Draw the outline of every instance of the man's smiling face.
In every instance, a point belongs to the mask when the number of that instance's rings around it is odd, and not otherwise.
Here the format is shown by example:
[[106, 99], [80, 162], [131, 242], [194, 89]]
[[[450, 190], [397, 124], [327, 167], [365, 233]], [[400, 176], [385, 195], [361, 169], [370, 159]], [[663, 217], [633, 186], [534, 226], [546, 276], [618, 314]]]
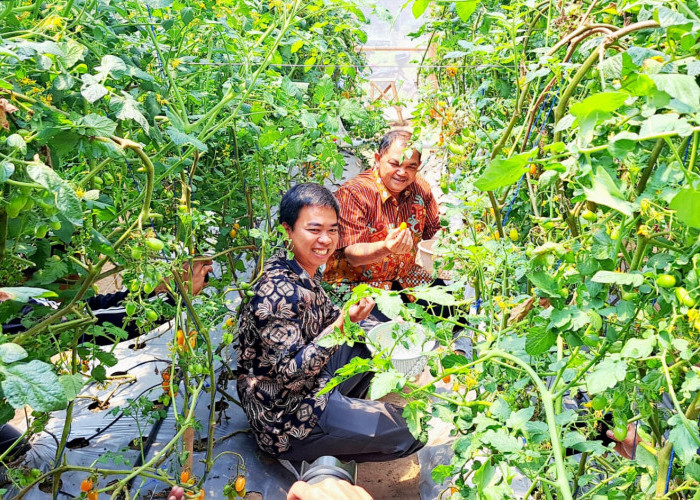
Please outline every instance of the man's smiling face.
[[420, 153], [415, 149], [406, 149], [406, 144], [404, 140], [399, 139], [394, 141], [387, 151], [381, 156], [376, 152], [375, 157], [376, 165], [378, 169], [379, 175], [385, 187], [390, 194], [396, 198], [409, 186], [414, 182], [420, 165]]

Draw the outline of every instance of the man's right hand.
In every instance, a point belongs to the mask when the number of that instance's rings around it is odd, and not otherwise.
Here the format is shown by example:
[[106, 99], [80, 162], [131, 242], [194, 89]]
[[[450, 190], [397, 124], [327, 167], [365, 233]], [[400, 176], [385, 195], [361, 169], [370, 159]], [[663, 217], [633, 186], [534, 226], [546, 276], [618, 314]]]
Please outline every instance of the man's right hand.
[[387, 250], [393, 254], [405, 254], [410, 252], [413, 248], [413, 238], [411, 230], [407, 229], [401, 229], [398, 228], [394, 229], [390, 229], [384, 241]]
[[375, 305], [375, 301], [370, 297], [365, 297], [355, 304], [348, 308], [348, 314], [350, 319], [354, 324], [365, 319], [368, 317]]

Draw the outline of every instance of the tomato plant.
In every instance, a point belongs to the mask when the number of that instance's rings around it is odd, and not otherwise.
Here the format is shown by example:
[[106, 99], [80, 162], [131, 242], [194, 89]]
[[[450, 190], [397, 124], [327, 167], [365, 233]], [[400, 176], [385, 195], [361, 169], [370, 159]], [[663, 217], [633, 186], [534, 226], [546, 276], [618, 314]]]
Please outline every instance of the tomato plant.
[[[365, 109], [360, 99], [364, 57], [354, 49], [367, 38], [362, 29], [366, 16], [350, 1], [173, 0], [109, 2], [79, 1], [39, 2], [12, 0], [0, 5], [0, 288], [0, 325], [22, 320], [23, 332], [0, 337], [0, 371], [3, 387], [0, 414], [3, 423], [26, 404], [38, 413], [66, 409], [66, 425], [53, 463], [47, 463], [48, 472], [18, 486], [23, 493], [49, 477], [56, 495], [61, 474], [72, 469], [60, 463], [70, 428], [74, 398], [86, 382], [81, 371], [85, 366], [91, 382], [111, 383], [106, 370], [117, 361], [108, 351], [82, 339], [104, 336], [125, 338], [123, 330], [96, 325], [86, 300], [94, 294], [93, 284], [119, 271], [129, 293], [124, 304], [129, 324], [145, 334], [161, 321], [175, 317], [170, 367], [157, 390], [162, 403], [169, 406], [181, 383], [185, 387], [176, 437], [162, 448], [164, 454], [173, 454], [183, 436], [193, 432], [192, 412], [198, 398], [207, 397], [213, 408], [218, 387], [203, 380], [216, 380], [214, 361], [219, 350], [234, 341], [234, 331], [226, 333], [221, 346], [211, 340], [209, 330], [225, 322], [233, 328], [236, 311], [228, 309], [224, 298], [229, 286], [245, 297], [249, 284], [237, 278], [250, 262], [254, 268], [277, 239], [270, 209], [293, 181], [341, 176], [345, 162], [339, 147], [341, 136], [371, 137], [384, 125], [378, 111]], [[195, 300], [186, 275], [197, 259], [215, 260], [221, 267], [221, 279], [210, 283], [210, 293]], [[210, 422], [201, 422], [208, 436], [204, 477], [213, 466], [213, 432], [216, 416], [212, 411]], [[131, 479], [120, 478], [99, 490], [114, 497], [128, 490]], [[37, 297], [56, 300], [57, 309], [37, 306], [22, 312], [23, 305]], [[140, 418], [156, 410], [137, 400], [129, 411]], [[154, 462], [145, 461], [131, 475], [154, 474]], [[57, 350], [74, 353], [51, 363]], [[97, 490], [88, 488], [87, 495], [97, 497]], [[92, 478], [97, 485], [98, 468]]]

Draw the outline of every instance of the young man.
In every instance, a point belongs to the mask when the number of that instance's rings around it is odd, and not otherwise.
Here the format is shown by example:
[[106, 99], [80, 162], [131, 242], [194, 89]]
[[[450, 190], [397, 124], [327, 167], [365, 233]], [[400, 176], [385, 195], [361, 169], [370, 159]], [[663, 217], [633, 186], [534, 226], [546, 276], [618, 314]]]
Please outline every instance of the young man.
[[[338, 328], [343, 330], [344, 318], [341, 309], [332, 304], [320, 283], [320, 268], [335, 250], [338, 240], [338, 205], [332, 194], [324, 187], [314, 184], [300, 184], [290, 189], [283, 197], [280, 208], [280, 221], [289, 236], [293, 258], [289, 259], [284, 249], [268, 260], [261, 276], [252, 288], [254, 294], [242, 309], [239, 330], [237, 392], [259, 448], [281, 459], [310, 462], [321, 456], [330, 455], [344, 461], [386, 461], [407, 456], [424, 445], [412, 436], [400, 408], [382, 402], [364, 400], [373, 372], [362, 373], [345, 381], [329, 393], [318, 394], [337, 370], [355, 357], [370, 357], [370, 352], [364, 344], [325, 347], [319, 341]], [[347, 309], [350, 320], [356, 322], [364, 320], [375, 305], [371, 299], [364, 299]]]
[[408, 146], [412, 135], [404, 131], [391, 131], [382, 138], [375, 160], [374, 168], [364, 172], [342, 185], [335, 194], [340, 206], [340, 238], [337, 250], [327, 264], [324, 279], [333, 285], [346, 284], [352, 288], [360, 283], [367, 283], [375, 287], [387, 289], [401, 289], [434, 282], [429, 274], [415, 263], [417, 244], [422, 240], [431, 239], [440, 228], [438, 208], [428, 183], [417, 173], [421, 163], [419, 151]]

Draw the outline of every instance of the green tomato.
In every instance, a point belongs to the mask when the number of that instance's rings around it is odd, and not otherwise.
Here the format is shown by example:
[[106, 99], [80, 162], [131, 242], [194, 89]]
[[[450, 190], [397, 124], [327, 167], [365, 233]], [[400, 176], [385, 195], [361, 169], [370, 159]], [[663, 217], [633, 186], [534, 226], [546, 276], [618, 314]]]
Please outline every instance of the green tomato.
[[96, 187], [101, 187], [104, 183], [104, 182], [101, 176], [96, 176], [93, 178], [93, 182]]
[[676, 279], [673, 275], [667, 274], [662, 274], [657, 277], [656, 282], [657, 285], [662, 288], [670, 288], [676, 285]]
[[139, 290], [140, 288], [140, 283], [137, 279], [133, 279], [129, 284], [128, 288], [131, 292], [135, 292]]
[[114, 180], [114, 178], [112, 174], [108, 172], [106, 172], [103, 174], [103, 178], [105, 185], [109, 185], [113, 184]]
[[605, 396], [599, 394], [595, 396], [591, 402], [591, 407], [595, 410], [602, 410], [607, 407], [608, 403], [607, 398], [606, 400]]
[[131, 250], [131, 257], [135, 260], [139, 260], [142, 258], [143, 254], [143, 249], [137, 246], [133, 246]]
[[50, 223], [49, 224], [51, 229], [55, 231], [60, 230], [62, 226], [60, 221], [56, 220], [54, 221], [50, 221]]
[[519, 235], [517, 229], [513, 228], [509, 230], [509, 238], [513, 241], [517, 241]]
[[126, 313], [128, 316], [132, 316], [136, 313], [137, 307], [135, 303], [131, 302], [128, 302], [125, 307]]
[[155, 286], [150, 282], [146, 282], [144, 285], [144, 291], [146, 294], [150, 294], [155, 288]]
[[152, 250], [157, 251], [163, 250], [164, 244], [160, 239], [156, 238], [146, 238], [145, 245]]
[[617, 441], [623, 441], [627, 436], [628, 429], [626, 423], [620, 422], [616, 422], [614, 426], [613, 431], [614, 436]]
[[591, 222], [596, 222], [598, 217], [597, 217], [596, 213], [590, 210], [584, 210], [584, 211], [581, 215], [581, 217], [585, 220]]
[[622, 300], [628, 301], [632, 301], [636, 300], [639, 296], [639, 293], [627, 291], [623, 291], [621, 295]]
[[154, 310], [149, 308], [150, 309], [146, 309], [145, 314], [146, 319], [152, 322], [156, 321], [159, 317], [158, 313]]
[[251, 286], [250, 284], [246, 282], [243, 282], [239, 284], [240, 288], [244, 290], [248, 290], [252, 287]]
[[690, 294], [685, 288], [681, 287], [677, 287], [675, 290], [675, 294], [679, 302], [680, 303], [688, 307], [693, 307], [696, 302]]
[[466, 151], [464, 146], [459, 144], [455, 142], [452, 142], [448, 143], [448, 150], [452, 153], [456, 155], [464, 155]]

